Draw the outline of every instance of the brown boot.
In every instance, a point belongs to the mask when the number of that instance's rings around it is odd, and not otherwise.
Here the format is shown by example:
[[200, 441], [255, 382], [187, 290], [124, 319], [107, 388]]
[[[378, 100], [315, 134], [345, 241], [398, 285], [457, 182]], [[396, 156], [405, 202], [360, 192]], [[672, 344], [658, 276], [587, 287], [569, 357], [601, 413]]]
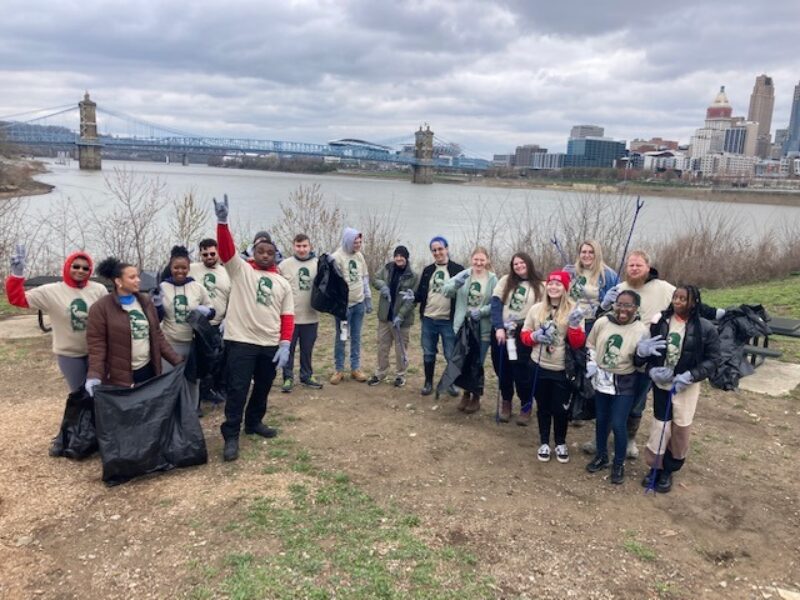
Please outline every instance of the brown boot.
[[498, 419], [500, 422], [507, 423], [510, 421], [512, 409], [512, 405], [511, 401], [502, 401], [501, 407], [498, 415]]
[[458, 410], [464, 412], [466, 408], [470, 402], [470, 393], [463, 390], [461, 398], [457, 407]]
[[518, 415], [516, 420], [516, 424], [520, 426], [528, 426], [530, 422], [531, 418], [531, 412], [530, 408], [529, 410], [525, 412], [521, 411]]
[[480, 409], [480, 395], [475, 393], [471, 393], [471, 400], [463, 411], [467, 414], [472, 414], [478, 412]]

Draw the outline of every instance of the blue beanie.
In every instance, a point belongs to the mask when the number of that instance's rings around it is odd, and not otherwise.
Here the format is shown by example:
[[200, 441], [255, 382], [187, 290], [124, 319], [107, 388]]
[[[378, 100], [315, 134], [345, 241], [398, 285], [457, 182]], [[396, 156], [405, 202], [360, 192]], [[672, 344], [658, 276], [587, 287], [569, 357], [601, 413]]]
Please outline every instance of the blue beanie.
[[442, 236], [435, 236], [430, 240], [429, 244], [429, 248], [431, 247], [434, 242], [439, 242], [446, 248], [450, 247], [449, 246], [448, 241]]

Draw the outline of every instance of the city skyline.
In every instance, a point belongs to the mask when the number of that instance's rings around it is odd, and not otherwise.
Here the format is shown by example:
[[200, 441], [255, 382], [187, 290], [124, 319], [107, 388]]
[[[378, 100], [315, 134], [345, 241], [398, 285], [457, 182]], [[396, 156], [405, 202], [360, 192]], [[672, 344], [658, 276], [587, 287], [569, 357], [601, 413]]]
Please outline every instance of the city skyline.
[[[420, 123], [428, 123], [442, 138], [461, 143], [467, 153], [486, 157], [532, 143], [563, 152], [572, 125], [595, 124], [605, 128], [605, 136], [628, 141], [658, 137], [688, 143], [714, 93], [724, 84], [736, 115], [747, 115], [754, 79], [764, 72], [775, 84], [772, 131], [788, 127], [793, 90], [800, 77], [796, 62], [784, 49], [791, 46], [800, 6], [790, 1], [771, 3], [768, 11], [741, 0], [695, 4], [679, 0], [666, 7], [613, 2], [594, 7], [570, 0], [546, 7], [510, 0], [491, 2], [410, 2], [387, 5], [358, 0], [343, 2], [300, 0], [284, 4], [239, 2], [224, 6], [200, 1], [189, 4], [83, 2], [80, 7], [9, 0], [0, 28], [0, 75], [4, 83], [0, 101], [0, 116], [79, 100], [87, 88], [97, 102], [166, 126], [202, 134], [317, 142], [354, 136], [378, 142], [411, 137]], [[746, 23], [748, 36], [737, 34]]]

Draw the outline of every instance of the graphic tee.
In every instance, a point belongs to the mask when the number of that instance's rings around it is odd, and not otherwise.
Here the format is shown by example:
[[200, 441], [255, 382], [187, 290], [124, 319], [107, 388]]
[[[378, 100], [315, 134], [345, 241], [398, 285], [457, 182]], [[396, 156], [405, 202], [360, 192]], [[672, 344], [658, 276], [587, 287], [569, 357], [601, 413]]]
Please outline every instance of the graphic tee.
[[196, 279], [183, 285], [175, 285], [165, 281], [160, 284], [163, 301], [164, 316], [161, 323], [161, 329], [169, 342], [188, 343], [192, 341], [193, 333], [191, 326], [188, 322], [189, 313], [200, 305], [212, 307], [206, 290]]
[[[669, 326], [669, 331], [667, 337], [667, 345], [664, 366], [674, 369], [680, 358], [684, 341], [686, 328], [686, 322], [673, 315], [670, 319]], [[669, 390], [671, 386], [669, 383], [664, 385], [660, 384], [656, 384], [660, 389]]]
[[466, 305], [468, 310], [481, 307], [487, 303], [487, 297], [490, 292], [488, 285], [489, 277], [487, 273], [480, 277], [470, 276], [465, 285], [467, 286], [467, 301]]
[[600, 289], [599, 286], [599, 280], [591, 281], [591, 272], [581, 268], [577, 270], [575, 277], [571, 281], [569, 293], [571, 299], [576, 303], [578, 307], [584, 310], [588, 309], [594, 302], [595, 306], [603, 300], [599, 296]]
[[294, 303], [290, 285], [286, 279], [278, 273], [255, 269], [238, 255], [234, 255], [225, 265], [232, 283], [225, 326], [224, 339], [261, 346], [277, 346], [280, 338], [281, 315], [294, 315]]
[[201, 262], [197, 263], [192, 263], [190, 267], [190, 276], [202, 284], [215, 311], [215, 317], [209, 322], [213, 325], [218, 325], [224, 318], [226, 313], [231, 287], [231, 283], [227, 272], [223, 266], [219, 264], [212, 268], [208, 268]]
[[52, 345], [53, 352], [58, 355], [70, 357], [82, 357], [87, 355], [86, 329], [89, 309], [92, 304], [107, 294], [106, 288], [100, 283], [89, 281], [84, 288], [74, 288], [62, 282], [43, 285], [25, 292], [25, 297], [29, 306], [49, 315], [52, 327], [53, 340]]
[[563, 371], [565, 367], [565, 350], [567, 327], [567, 322], [560, 323], [553, 318], [555, 310], [550, 309], [548, 317], [543, 320], [539, 319], [546, 302], [541, 302], [534, 305], [527, 314], [523, 327], [528, 330], [535, 331], [551, 324], [554, 326], [553, 340], [552, 344], [535, 348], [531, 355], [531, 359], [545, 369], [553, 371]]
[[138, 300], [134, 299], [132, 303], [127, 305], [123, 304], [121, 306], [128, 314], [130, 320], [131, 338], [131, 364], [132, 370], [137, 370], [147, 365], [151, 359], [150, 355], [149, 322]]
[[625, 290], [632, 290], [638, 293], [641, 298], [641, 302], [639, 310], [639, 315], [642, 322], [648, 325], [652, 324], [655, 317], [660, 318], [660, 313], [668, 308], [671, 303], [673, 294], [676, 288], [672, 284], [660, 279], [653, 279], [639, 288], [631, 288], [627, 282], [620, 283], [620, 291]]
[[[503, 306], [503, 321], [525, 319], [531, 308], [536, 303], [535, 294], [529, 282], [524, 280], [510, 293]], [[492, 295], [501, 299], [509, 276], [506, 275], [501, 277], [494, 289]], [[540, 298], [544, 288], [540, 285]]]
[[436, 320], [450, 320], [451, 300], [442, 294], [444, 284], [451, 278], [447, 269], [447, 265], [437, 265], [431, 276], [424, 312], [424, 316]]
[[311, 297], [312, 285], [318, 270], [318, 258], [313, 258], [303, 261], [293, 257], [282, 260], [278, 266], [279, 272], [290, 284], [293, 296], [295, 315], [295, 324], [310, 324], [319, 322], [319, 313], [311, 307]]
[[332, 255], [340, 269], [347, 284], [349, 289], [348, 300], [348, 308], [363, 301], [365, 297], [364, 292], [363, 278], [368, 275], [368, 270], [366, 262], [361, 252], [349, 253], [340, 247]]
[[605, 316], [597, 320], [590, 333], [587, 340], [587, 346], [595, 351], [595, 360], [599, 369], [618, 375], [630, 374], [635, 371], [635, 366], [633, 361], [637, 343], [649, 331], [643, 322], [638, 320], [626, 325], [622, 325], [612, 322]]

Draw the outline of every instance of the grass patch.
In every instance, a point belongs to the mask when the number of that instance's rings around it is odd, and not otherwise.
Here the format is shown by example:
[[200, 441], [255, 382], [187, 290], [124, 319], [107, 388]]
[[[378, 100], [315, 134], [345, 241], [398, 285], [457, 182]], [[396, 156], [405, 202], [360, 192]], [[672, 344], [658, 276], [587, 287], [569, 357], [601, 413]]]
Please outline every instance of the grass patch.
[[654, 550], [638, 541], [635, 538], [635, 532], [626, 532], [626, 538], [623, 542], [623, 547], [627, 552], [643, 561], [650, 562], [655, 561], [657, 556]]

